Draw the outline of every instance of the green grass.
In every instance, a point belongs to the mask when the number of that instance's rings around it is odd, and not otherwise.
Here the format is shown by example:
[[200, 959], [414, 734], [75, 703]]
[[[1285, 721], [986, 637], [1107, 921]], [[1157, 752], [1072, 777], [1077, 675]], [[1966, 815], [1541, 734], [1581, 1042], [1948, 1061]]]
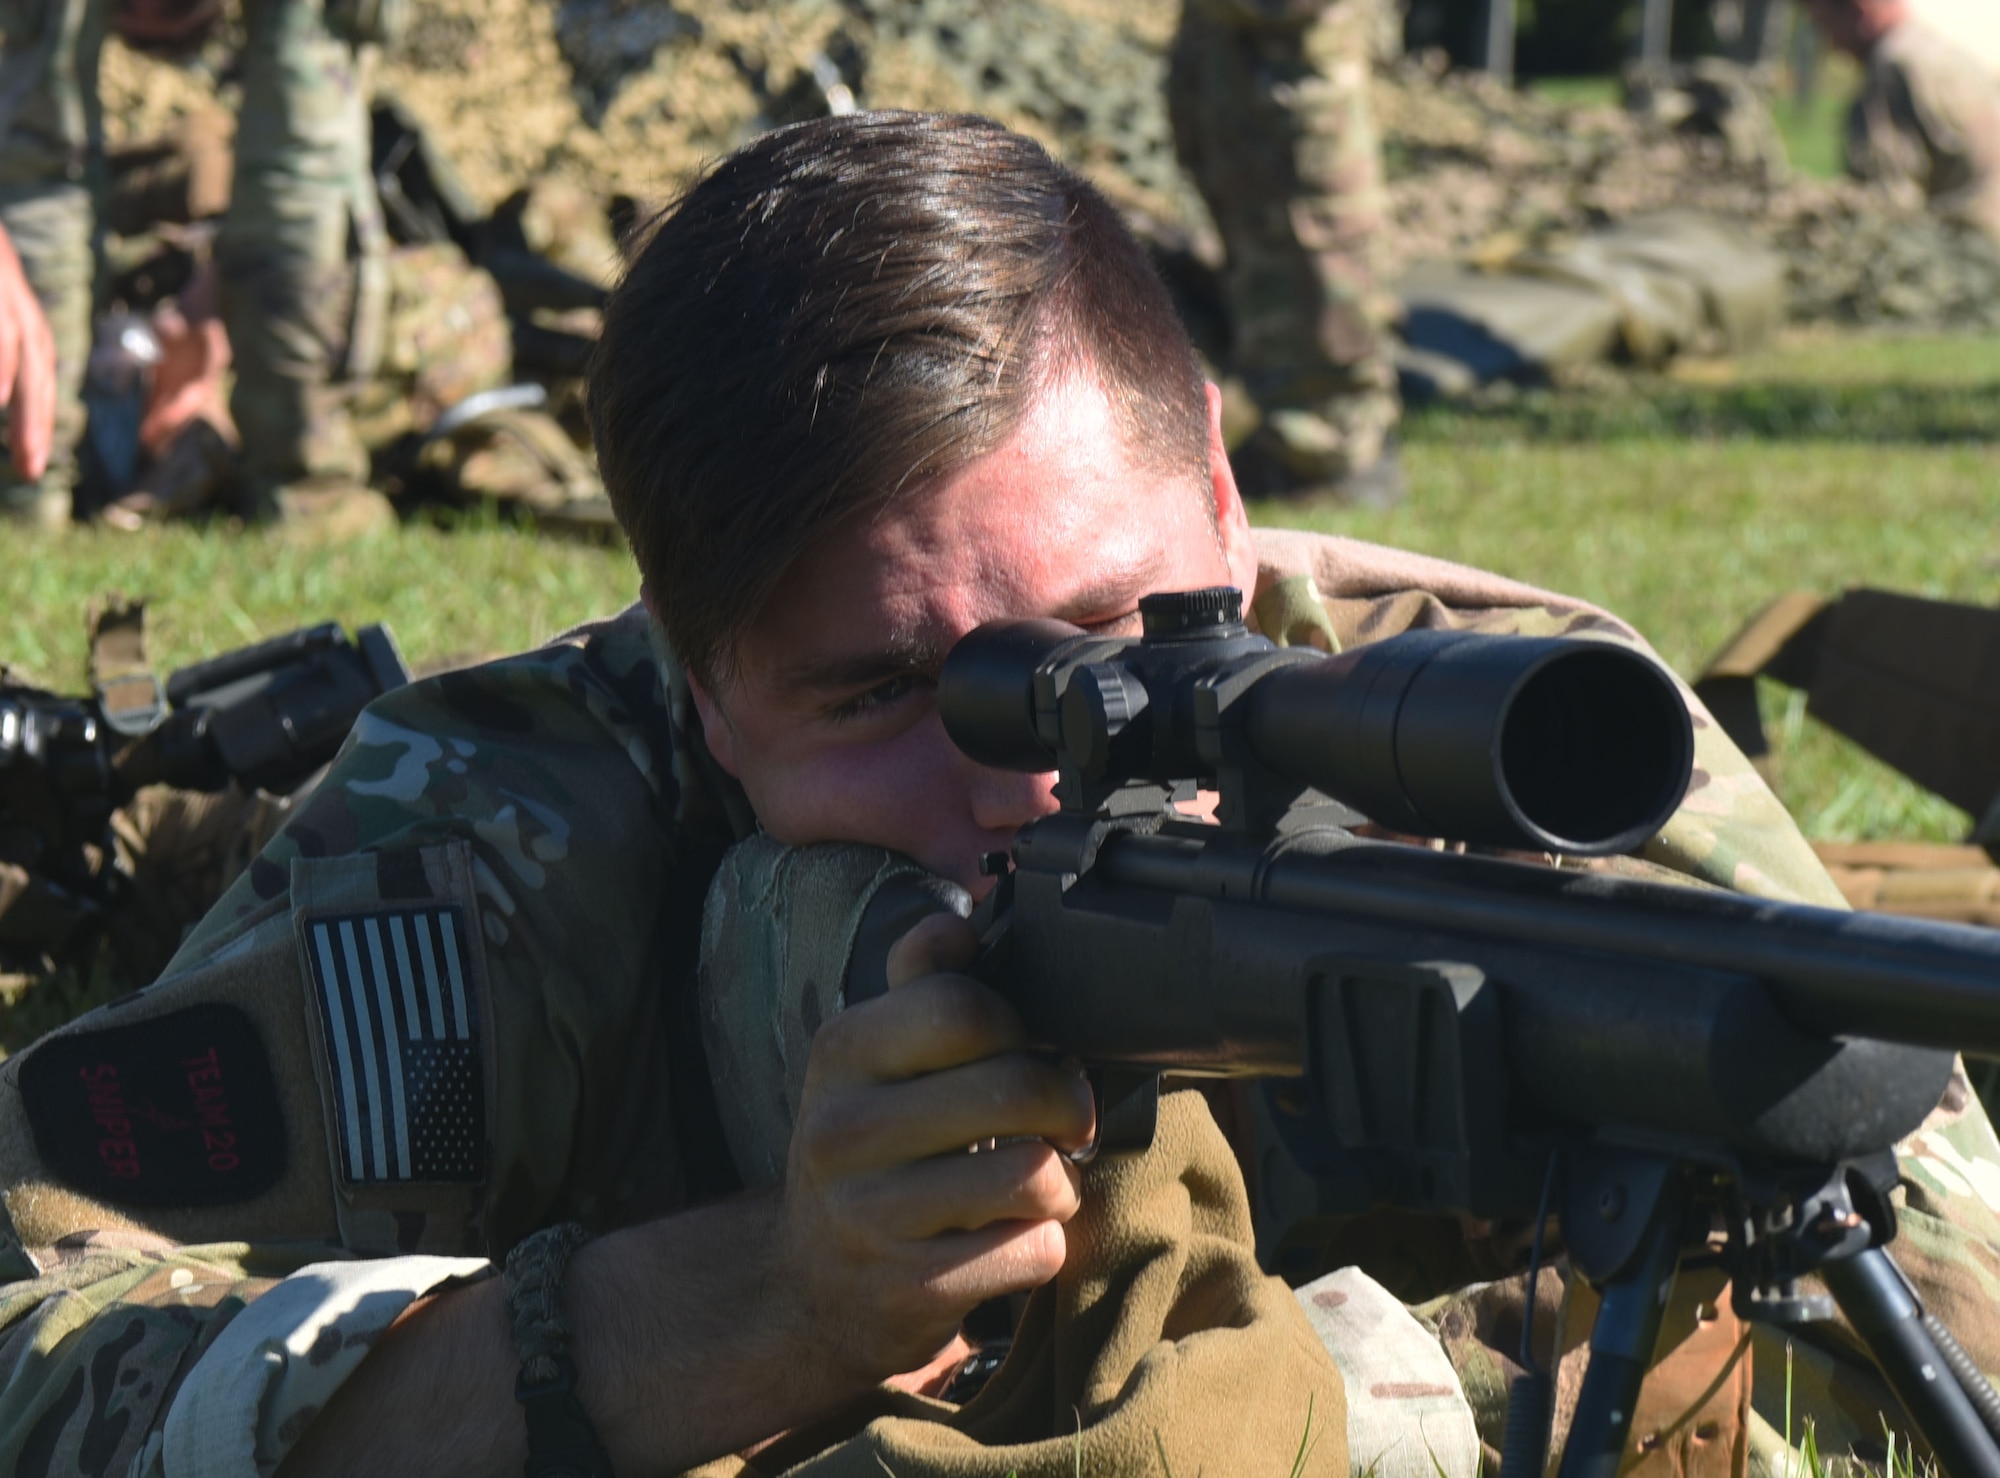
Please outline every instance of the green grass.
[[1527, 90], [1556, 104], [1568, 107], [1620, 106], [1623, 94], [1622, 86], [1618, 78], [1605, 76], [1565, 76], [1535, 78], [1525, 83]]
[[277, 532], [171, 527], [135, 536], [93, 527], [44, 536], [0, 528], [9, 556], [0, 562], [0, 658], [46, 684], [76, 690], [83, 680], [86, 651], [85, 609], [91, 597], [110, 589], [149, 599], [148, 630], [152, 661], [162, 671], [298, 626], [334, 618], [349, 626], [387, 620], [413, 666], [522, 649], [588, 617], [620, 609], [636, 597], [638, 581], [624, 550], [542, 538], [496, 521], [475, 519], [455, 528], [416, 524], [386, 536], [342, 544], [314, 544]]
[[[1857, 82], [1856, 67], [1844, 58], [1832, 57], [1824, 60], [1813, 97], [1802, 102], [1783, 78], [1771, 108], [1790, 163], [1796, 173], [1813, 178], [1836, 178], [1844, 173], [1843, 138], [1847, 105]], [[1524, 84], [1534, 93], [1563, 106], [1618, 106], [1622, 99], [1622, 86], [1615, 77], [1545, 77]]]
[[1793, 170], [1806, 177], [1836, 179], [1845, 172], [1843, 139], [1847, 106], [1847, 90], [1824, 79], [1812, 98], [1802, 102], [1793, 96], [1780, 96], [1772, 108]]
[[1808, 177], [1835, 178], [1844, 174], [1844, 134], [1848, 107], [1860, 84], [1859, 64], [1843, 55], [1830, 52], [1822, 56], [1813, 96], [1800, 100], [1787, 72], [1782, 74], [1773, 110], [1793, 170]]

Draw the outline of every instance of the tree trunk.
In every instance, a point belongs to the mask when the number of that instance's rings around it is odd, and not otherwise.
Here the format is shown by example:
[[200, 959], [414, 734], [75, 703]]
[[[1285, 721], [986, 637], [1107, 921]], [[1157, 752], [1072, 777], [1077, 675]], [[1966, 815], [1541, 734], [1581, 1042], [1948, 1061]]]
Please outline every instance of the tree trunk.
[[1670, 59], [1672, 12], [1672, 0], [1643, 0], [1641, 44], [1641, 60], [1649, 66], [1664, 66]]
[[1487, 0], [1484, 66], [1488, 72], [1503, 82], [1513, 81], [1516, 31], [1516, 0]]

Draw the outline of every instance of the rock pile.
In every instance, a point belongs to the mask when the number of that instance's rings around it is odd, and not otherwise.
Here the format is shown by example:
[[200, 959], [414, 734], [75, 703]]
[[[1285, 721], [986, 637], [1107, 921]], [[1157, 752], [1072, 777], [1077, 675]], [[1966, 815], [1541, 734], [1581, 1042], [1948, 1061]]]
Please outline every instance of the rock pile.
[[1162, 219], [1200, 218], [1200, 204], [1174, 164], [1161, 87], [1177, 7], [1169, 0], [684, 0], [423, 0], [404, 44], [381, 74], [458, 162], [473, 192], [491, 205], [540, 172], [568, 174], [604, 193], [654, 201], [669, 197], [700, 167], [762, 128], [825, 111], [829, 89], [844, 87], [858, 105], [982, 111], [1029, 133], [1092, 173], [1124, 203]]
[[1728, 67], [1706, 65], [1672, 78], [1632, 79], [1632, 108], [1566, 105], [1497, 86], [1481, 74], [1444, 74], [1419, 57], [1380, 76], [1375, 97], [1383, 128], [1395, 223], [1389, 242], [1392, 272], [1423, 259], [1503, 259], [1526, 245], [1661, 209], [1696, 210], [1741, 222], [1787, 261], [1790, 315], [1795, 321], [1937, 329], [1985, 329], [2000, 324], [2000, 247], [1977, 231], [1930, 215], [1919, 202], [1856, 183], [1795, 178], [1756, 91]]

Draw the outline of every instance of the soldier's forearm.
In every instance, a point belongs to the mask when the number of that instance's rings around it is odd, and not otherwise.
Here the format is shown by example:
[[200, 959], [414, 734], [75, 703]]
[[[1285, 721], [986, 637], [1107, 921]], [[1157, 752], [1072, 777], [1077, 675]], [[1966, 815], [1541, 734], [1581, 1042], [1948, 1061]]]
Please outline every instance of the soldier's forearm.
[[[603, 1237], [578, 1251], [564, 1284], [579, 1394], [620, 1477], [679, 1472], [826, 1414], [870, 1384], [834, 1373], [826, 1362], [801, 1358], [785, 1287], [775, 1268], [777, 1199], [747, 1197]], [[526, 1455], [525, 1426], [513, 1393], [519, 1361], [508, 1329], [503, 1281], [495, 1277], [418, 1304], [387, 1334], [308, 1429], [281, 1469], [286, 1478], [353, 1473], [443, 1475], [519, 1471]]]

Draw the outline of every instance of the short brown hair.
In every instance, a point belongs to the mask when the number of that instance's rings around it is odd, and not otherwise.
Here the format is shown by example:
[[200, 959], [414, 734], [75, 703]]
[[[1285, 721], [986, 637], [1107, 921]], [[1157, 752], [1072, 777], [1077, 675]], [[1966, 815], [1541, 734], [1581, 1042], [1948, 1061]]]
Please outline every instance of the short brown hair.
[[840, 522], [994, 450], [1018, 424], [1040, 386], [1072, 366], [1094, 368], [1136, 449], [1151, 465], [1207, 483], [1207, 423], [1201, 371], [1169, 297], [1145, 253], [1101, 194], [1030, 140], [979, 117], [880, 112], [814, 120], [766, 134], [725, 160], [647, 227], [643, 247], [609, 305], [590, 373], [589, 412], [605, 485], [678, 657], [711, 682], [790, 564]]

